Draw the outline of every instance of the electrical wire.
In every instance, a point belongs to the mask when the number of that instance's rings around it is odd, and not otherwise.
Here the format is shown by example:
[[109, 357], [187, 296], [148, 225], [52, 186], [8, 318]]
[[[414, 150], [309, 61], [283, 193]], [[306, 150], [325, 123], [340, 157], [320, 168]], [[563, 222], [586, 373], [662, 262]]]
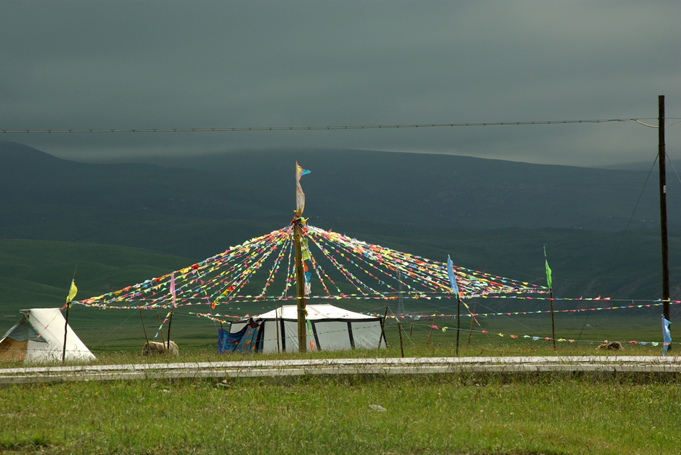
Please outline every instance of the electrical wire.
[[92, 129], [10, 129], [0, 130], [1, 134], [52, 134], [85, 133], [186, 133], [209, 132], [234, 132], [279, 131], [309, 131], [332, 130], [391, 129], [454, 127], [516, 126], [535, 125], [572, 124], [590, 124], [634, 122], [651, 127], [655, 126], [645, 124], [639, 120], [651, 120], [655, 118], [617, 118], [609, 119], [556, 120], [501, 122], [478, 122], [444, 123], [401, 124], [359, 125], [311, 126], [229, 127], [199, 128], [114, 128]]

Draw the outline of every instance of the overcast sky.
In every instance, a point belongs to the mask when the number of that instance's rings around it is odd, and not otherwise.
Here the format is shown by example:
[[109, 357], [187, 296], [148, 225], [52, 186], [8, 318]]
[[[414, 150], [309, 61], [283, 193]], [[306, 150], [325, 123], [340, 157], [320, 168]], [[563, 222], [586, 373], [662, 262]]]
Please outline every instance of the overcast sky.
[[[3, 0], [0, 17], [0, 129], [158, 128], [371, 125], [638, 118], [657, 125], [657, 95], [666, 95], [667, 117], [681, 119], [681, 3], [677, 1], [422, 1], [285, 0], [209, 1], [71, 1]], [[328, 131], [184, 133], [46, 134], [3, 134], [0, 139], [20, 142], [62, 157], [88, 159], [163, 154], [195, 154], [254, 149], [313, 149], [346, 148], [454, 154], [532, 162], [589, 166], [653, 160], [657, 149], [657, 130], [628, 122], [573, 125], [469, 127]], [[681, 161], [681, 123], [667, 128], [667, 153]]]

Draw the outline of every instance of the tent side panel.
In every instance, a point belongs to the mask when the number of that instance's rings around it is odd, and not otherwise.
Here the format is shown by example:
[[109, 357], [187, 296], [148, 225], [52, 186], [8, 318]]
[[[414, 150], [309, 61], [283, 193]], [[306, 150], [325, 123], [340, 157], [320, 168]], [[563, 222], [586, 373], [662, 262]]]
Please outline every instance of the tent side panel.
[[[298, 340], [297, 321], [284, 320], [286, 352], [298, 352]], [[306, 342], [307, 350], [309, 350], [309, 345], [307, 331], [306, 332]]]
[[377, 349], [379, 346], [379, 338], [380, 340], [380, 348], [386, 348], [385, 340], [381, 338], [381, 325], [380, 318], [372, 321], [351, 321], [355, 348], [362, 349]]
[[28, 342], [25, 360], [26, 363], [47, 363], [60, 362], [62, 359], [62, 349], [63, 343], [59, 343], [59, 346], [52, 346], [52, 343], [38, 342], [30, 340]]
[[320, 320], [318, 321], [313, 321], [319, 343], [319, 348], [322, 350], [335, 351], [352, 349], [348, 328], [348, 323], [340, 321], [330, 321]]
[[279, 334], [280, 338], [279, 343], [279, 348], [277, 341], [277, 334], [278, 330], [276, 326], [276, 322], [273, 320], [268, 320], [263, 322], [264, 332], [263, 330], [262, 351], [264, 353], [277, 353], [279, 349], [284, 352], [284, 347], [281, 338], [281, 326], [279, 329]]

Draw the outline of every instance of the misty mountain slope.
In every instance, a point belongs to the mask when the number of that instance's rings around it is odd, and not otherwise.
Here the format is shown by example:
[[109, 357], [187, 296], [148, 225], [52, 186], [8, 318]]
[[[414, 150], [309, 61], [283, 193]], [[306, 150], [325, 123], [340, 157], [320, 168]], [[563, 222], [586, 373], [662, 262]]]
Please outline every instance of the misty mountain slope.
[[[531, 164], [453, 156], [344, 150], [319, 152], [246, 152], [158, 161], [166, 167], [148, 163], [104, 164], [80, 163], [59, 159], [19, 144], [0, 142], [0, 190], [5, 195], [0, 204], [12, 217], [0, 221], [0, 225], [41, 222], [40, 214], [58, 215], [62, 211], [86, 211], [90, 216], [121, 217], [130, 220], [152, 220], [158, 217], [175, 217], [224, 220], [247, 219], [289, 223], [294, 207], [294, 168], [296, 159], [312, 173], [303, 177], [302, 184], [307, 196], [306, 215], [319, 224], [337, 219], [362, 219], [412, 225], [477, 228], [542, 227], [624, 230], [648, 178], [647, 183], [630, 228], [653, 228], [658, 224], [657, 177], [642, 171], [595, 169]], [[681, 184], [671, 177], [668, 181], [669, 224], [671, 228], [681, 227]]]
[[[532, 164], [454, 156], [347, 150], [314, 152], [306, 151], [245, 152], [180, 159], [166, 159], [161, 162], [167, 165], [196, 168], [221, 176], [246, 198], [268, 208], [293, 207], [293, 171], [296, 160], [311, 173], [303, 178], [302, 184], [307, 196], [306, 214], [314, 220], [325, 221], [339, 218], [370, 219], [403, 224], [452, 226], [478, 228], [522, 227], [531, 228], [550, 227], [607, 230], [624, 230], [648, 177], [648, 171], [613, 170]], [[649, 178], [630, 228], [654, 228], [659, 222], [659, 206], [657, 192], [657, 178], [654, 173]], [[681, 226], [681, 185], [671, 177], [668, 181], [670, 226]]]
[[221, 178], [199, 170], [167, 168], [148, 164], [99, 164], [81, 163], [60, 159], [23, 145], [0, 141], [0, 191], [3, 195], [0, 205], [12, 215], [11, 219], [3, 217], [0, 226], [25, 222], [40, 222], [62, 213], [71, 216], [83, 210], [92, 216], [113, 217], [123, 217], [129, 219], [151, 219], [170, 216], [211, 218], [230, 218], [229, 214], [238, 213], [247, 218], [260, 216], [269, 210], [254, 206], [235, 196]]

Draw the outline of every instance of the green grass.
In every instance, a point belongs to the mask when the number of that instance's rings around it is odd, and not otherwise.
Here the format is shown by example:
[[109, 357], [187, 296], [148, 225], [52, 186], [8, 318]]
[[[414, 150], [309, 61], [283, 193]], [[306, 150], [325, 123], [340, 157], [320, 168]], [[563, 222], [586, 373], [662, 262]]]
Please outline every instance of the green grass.
[[458, 374], [421, 377], [306, 377], [297, 379], [208, 381], [147, 381], [15, 386], [0, 388], [0, 413], [4, 417], [0, 432], [0, 449], [12, 453], [169, 453], [443, 453], [506, 454], [676, 454], [681, 443], [681, 384], [678, 378], [651, 376], [536, 375], [532, 376]]
[[[478, 374], [463, 373], [447, 375], [306, 377], [298, 378], [211, 380], [153, 380], [67, 383], [48, 385], [5, 386], [0, 388], [0, 414], [4, 417], [0, 432], [0, 450], [9, 453], [222, 453], [229, 452], [295, 454], [301, 453], [544, 454], [675, 454], [681, 443], [681, 376], [670, 374]], [[295, 359], [299, 358], [400, 357], [397, 326], [392, 319], [386, 326], [389, 349], [255, 355], [217, 355], [214, 329], [188, 324], [201, 320], [179, 318], [176, 330], [180, 356], [143, 358], [140, 354], [143, 337], [137, 311], [127, 312], [130, 325], [111, 336], [110, 344], [94, 349], [99, 364]], [[461, 334], [461, 356], [607, 355], [588, 342], [560, 343], [556, 352], [550, 342], [475, 333], [468, 348], [466, 333]], [[455, 329], [430, 331], [431, 320], [403, 326], [406, 357], [453, 356], [455, 351]], [[595, 314], [588, 329], [627, 334], [613, 318]], [[661, 347], [628, 345], [620, 355], [661, 355]], [[547, 317], [525, 316], [524, 329], [546, 330]], [[506, 318], [485, 321], [487, 328], [509, 328]], [[566, 332], [578, 330], [579, 320], [558, 320]], [[84, 331], [83, 338], [102, 336]], [[435, 319], [440, 327], [449, 321]]]

